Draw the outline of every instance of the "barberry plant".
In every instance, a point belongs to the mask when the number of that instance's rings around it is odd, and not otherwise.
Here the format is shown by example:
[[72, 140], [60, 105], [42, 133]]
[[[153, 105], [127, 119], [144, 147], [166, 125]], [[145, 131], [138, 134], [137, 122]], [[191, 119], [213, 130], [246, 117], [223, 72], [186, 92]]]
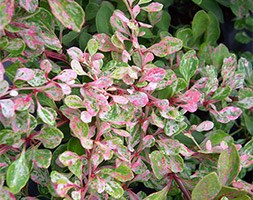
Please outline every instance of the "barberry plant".
[[[64, 199], [83, 200], [116, 199], [145, 200], [188, 199], [199, 200], [222, 199], [251, 199], [253, 192], [253, 185], [243, 179], [253, 166], [252, 114], [253, 108], [253, 73], [251, 63], [229, 51], [225, 45], [216, 43], [219, 37], [219, 23], [212, 12], [198, 11], [192, 25], [193, 40], [187, 40], [187, 31], [181, 29], [176, 33], [177, 37], [168, 32], [166, 2], [151, 2], [151, 0], [93, 1], [87, 2], [66, 0], [30, 1], [16, 0], [0, 0], [0, 58], [0, 199]], [[204, 15], [209, 22], [208, 29], [201, 29], [200, 15]], [[37, 195], [32, 197], [31, 192], [32, 183], [36, 183]], [[243, 134], [244, 138], [234, 137]]]

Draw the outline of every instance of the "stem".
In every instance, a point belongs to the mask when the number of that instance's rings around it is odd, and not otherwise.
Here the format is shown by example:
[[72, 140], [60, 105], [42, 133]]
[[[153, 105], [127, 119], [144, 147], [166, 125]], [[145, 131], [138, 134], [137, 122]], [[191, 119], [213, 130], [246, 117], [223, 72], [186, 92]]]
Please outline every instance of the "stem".
[[186, 188], [181, 178], [177, 176], [179, 175], [175, 174], [174, 173], [173, 177], [176, 182], [178, 185], [180, 189], [184, 195], [185, 199], [187, 200], [191, 200], [191, 195], [190, 193]]
[[123, 0], [123, 1], [125, 4], [130, 14], [132, 20], [134, 20], [135, 19], [131, 8], [130, 7], [127, 1], [128, 0]]

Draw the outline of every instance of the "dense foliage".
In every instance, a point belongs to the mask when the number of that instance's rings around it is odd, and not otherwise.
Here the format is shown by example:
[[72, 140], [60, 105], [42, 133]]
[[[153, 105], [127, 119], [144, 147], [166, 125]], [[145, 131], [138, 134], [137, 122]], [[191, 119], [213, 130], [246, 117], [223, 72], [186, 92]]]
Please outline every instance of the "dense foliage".
[[193, 0], [198, 9], [191, 20], [191, 24], [183, 24], [171, 25], [172, 17], [168, 11], [170, 7], [183, 1], [163, 0], [153, 2], [149, 0], [124, 0], [120, 1], [82, 0], [0, 0], [0, 199], [20, 199], [24, 200], [39, 199], [67, 199], [82, 200], [117, 199], [144, 200], [188, 199], [199, 200], [222, 199], [251, 200], [253, 193], [253, 185], [247, 177], [253, 170], [253, 75], [250, 52], [240, 52], [250, 60], [232, 53], [224, 44], [218, 42], [220, 35], [220, 25], [224, 20], [222, 9], [224, 6], [235, 15], [235, 28], [243, 30], [235, 36], [239, 41], [246, 43], [252, 40], [245, 31], [250, 31], [253, 25], [252, 12], [253, 8], [250, 0], [205, 0]]

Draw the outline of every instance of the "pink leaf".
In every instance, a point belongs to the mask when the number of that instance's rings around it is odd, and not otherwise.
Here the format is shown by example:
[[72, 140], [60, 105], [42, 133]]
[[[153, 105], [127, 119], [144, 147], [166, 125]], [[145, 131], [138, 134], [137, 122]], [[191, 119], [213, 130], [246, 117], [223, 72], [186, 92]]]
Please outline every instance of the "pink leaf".
[[178, 105], [186, 110], [190, 112], [195, 112], [197, 110], [198, 106], [197, 104], [200, 100], [201, 96], [200, 92], [196, 91], [198, 90], [192, 89], [190, 90], [189, 90], [184, 94], [180, 96], [177, 100], [179, 102], [185, 102], [185, 104], [181, 103], [181, 104], [179, 103]]
[[48, 59], [45, 59], [41, 61], [40, 64], [40, 68], [46, 72], [48, 74], [52, 69], [52, 65]]
[[137, 16], [140, 12], [140, 7], [141, 6], [138, 5], [134, 6], [132, 10], [134, 17], [135, 19]]
[[15, 105], [14, 104], [14, 109], [18, 111], [23, 111], [29, 109], [30, 106], [32, 105], [33, 101], [30, 95], [28, 95], [26, 96], [17, 98], [13, 100], [13, 101]]
[[98, 79], [92, 82], [88, 83], [89, 86], [99, 88], [106, 88], [110, 87], [113, 83], [111, 79], [107, 77], [103, 76]]
[[0, 100], [0, 104], [2, 113], [4, 117], [9, 118], [13, 117], [15, 114], [14, 106], [14, 102], [12, 100], [8, 99], [2, 99], [4, 100]]
[[154, 55], [152, 53], [148, 52], [146, 53], [145, 53], [142, 59], [143, 59], [143, 65], [145, 65], [149, 62], [152, 62], [154, 59]]
[[28, 29], [23, 29], [19, 31], [19, 33], [22, 38], [29, 48], [33, 49], [34, 50], [39, 50], [43, 51], [45, 43], [43, 38], [42, 37], [42, 33], [41, 29], [32, 24]]
[[158, 110], [164, 110], [165, 111], [169, 109], [169, 101], [166, 99], [161, 99], [163, 100], [159, 100], [153, 101], [153, 104], [158, 108], [160, 109]]
[[19, 0], [19, 5], [22, 7], [28, 12], [32, 13], [37, 9], [38, 5], [38, 0]]
[[4, 76], [5, 70], [3, 65], [1, 61], [0, 63], [0, 81], [3, 80], [4, 80]]
[[155, 143], [155, 138], [151, 135], [147, 135], [143, 138], [142, 142], [143, 140], [143, 145], [142, 149], [148, 148], [152, 147]]
[[86, 123], [90, 123], [92, 120], [92, 116], [86, 111], [82, 111], [81, 114], [81, 120]]
[[124, 105], [128, 103], [128, 99], [123, 96], [117, 95], [113, 95], [110, 97], [112, 97], [114, 102], [116, 103], [123, 104]]
[[139, 23], [140, 27], [148, 28], [152, 28], [152, 25], [140, 22]]
[[2, 0], [0, 3], [1, 10], [2, 14], [1, 12], [0, 23], [0, 30], [4, 29], [5, 26], [11, 22], [14, 12], [14, 2], [16, 1], [12, 0]]
[[99, 60], [103, 59], [104, 57], [105, 56], [101, 53], [97, 53], [92, 56], [92, 61]]
[[113, 132], [120, 136], [125, 137], [129, 137], [130, 135], [127, 131], [120, 129], [114, 129], [113, 127], [112, 131], [113, 129]]
[[16, 73], [14, 81], [15, 80], [20, 80], [27, 81], [33, 79], [35, 74], [33, 70], [28, 68], [19, 68]]
[[82, 62], [83, 62], [84, 58], [83, 59], [84, 54], [83, 53], [79, 48], [75, 47], [72, 47], [68, 49], [67, 52], [70, 57], [72, 60], [76, 60]]
[[148, 97], [145, 93], [141, 92], [137, 92], [133, 94], [128, 96], [129, 101], [135, 106], [142, 107], [144, 107], [149, 101]]
[[152, 69], [148, 69], [143, 78], [143, 79], [148, 81], [151, 82], [157, 82], [161, 81], [164, 77], [166, 73], [166, 71], [164, 69], [160, 68], [150, 68]]
[[204, 121], [198, 125], [196, 129], [196, 131], [200, 132], [204, 131], [208, 131], [212, 129], [214, 126], [213, 122], [209, 121]]
[[242, 110], [240, 108], [231, 106], [227, 106], [229, 107], [226, 107], [219, 111], [211, 110], [209, 111], [215, 116], [216, 120], [222, 123], [227, 123], [232, 120], [236, 120], [242, 113]]
[[68, 95], [71, 94], [71, 88], [68, 84], [62, 83], [57, 83], [57, 86], [58, 84], [61, 88], [64, 95]]
[[131, 60], [131, 57], [129, 53], [125, 50], [123, 50], [122, 55], [122, 61], [126, 63], [130, 60]]
[[148, 5], [149, 6], [141, 7], [141, 9], [146, 11], [149, 12], [158, 12], [162, 10], [163, 6], [163, 5], [159, 3], [154, 2]]
[[56, 80], [61, 80], [63, 82], [67, 83], [72, 81], [76, 79], [77, 78], [77, 74], [74, 70], [70, 69], [66, 69], [64, 70], [60, 73], [60, 74], [53, 78], [55, 79], [52, 80], [58, 79]]

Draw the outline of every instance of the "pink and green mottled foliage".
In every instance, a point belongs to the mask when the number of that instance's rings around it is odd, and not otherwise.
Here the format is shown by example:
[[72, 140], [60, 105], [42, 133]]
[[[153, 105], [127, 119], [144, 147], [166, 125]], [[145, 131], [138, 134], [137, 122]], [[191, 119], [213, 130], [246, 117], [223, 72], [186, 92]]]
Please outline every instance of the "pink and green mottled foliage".
[[[216, 43], [220, 30], [216, 16], [220, 11], [213, 13], [201, 10], [190, 20], [193, 24], [188, 27], [170, 25], [170, 8], [175, 2], [146, 0], [98, 1], [51, 0], [46, 1], [28, 0], [0, 0], [0, 159], [0, 199], [28, 199], [43, 198], [84, 200], [115, 199], [145, 200], [158, 199], [183, 199], [202, 200], [231, 198], [236, 199], [249, 199], [252, 194], [252, 184], [243, 181], [244, 177], [252, 168], [253, 161], [252, 152], [253, 71], [250, 61], [230, 53], [225, 45]], [[36, 184], [38, 195], [30, 195], [30, 183]], [[150, 189], [151, 193], [145, 191], [135, 192], [140, 186]], [[232, 9], [241, 17], [239, 8]], [[205, 7], [205, 2], [193, 2]], [[248, 14], [247, 23], [252, 24]]]

